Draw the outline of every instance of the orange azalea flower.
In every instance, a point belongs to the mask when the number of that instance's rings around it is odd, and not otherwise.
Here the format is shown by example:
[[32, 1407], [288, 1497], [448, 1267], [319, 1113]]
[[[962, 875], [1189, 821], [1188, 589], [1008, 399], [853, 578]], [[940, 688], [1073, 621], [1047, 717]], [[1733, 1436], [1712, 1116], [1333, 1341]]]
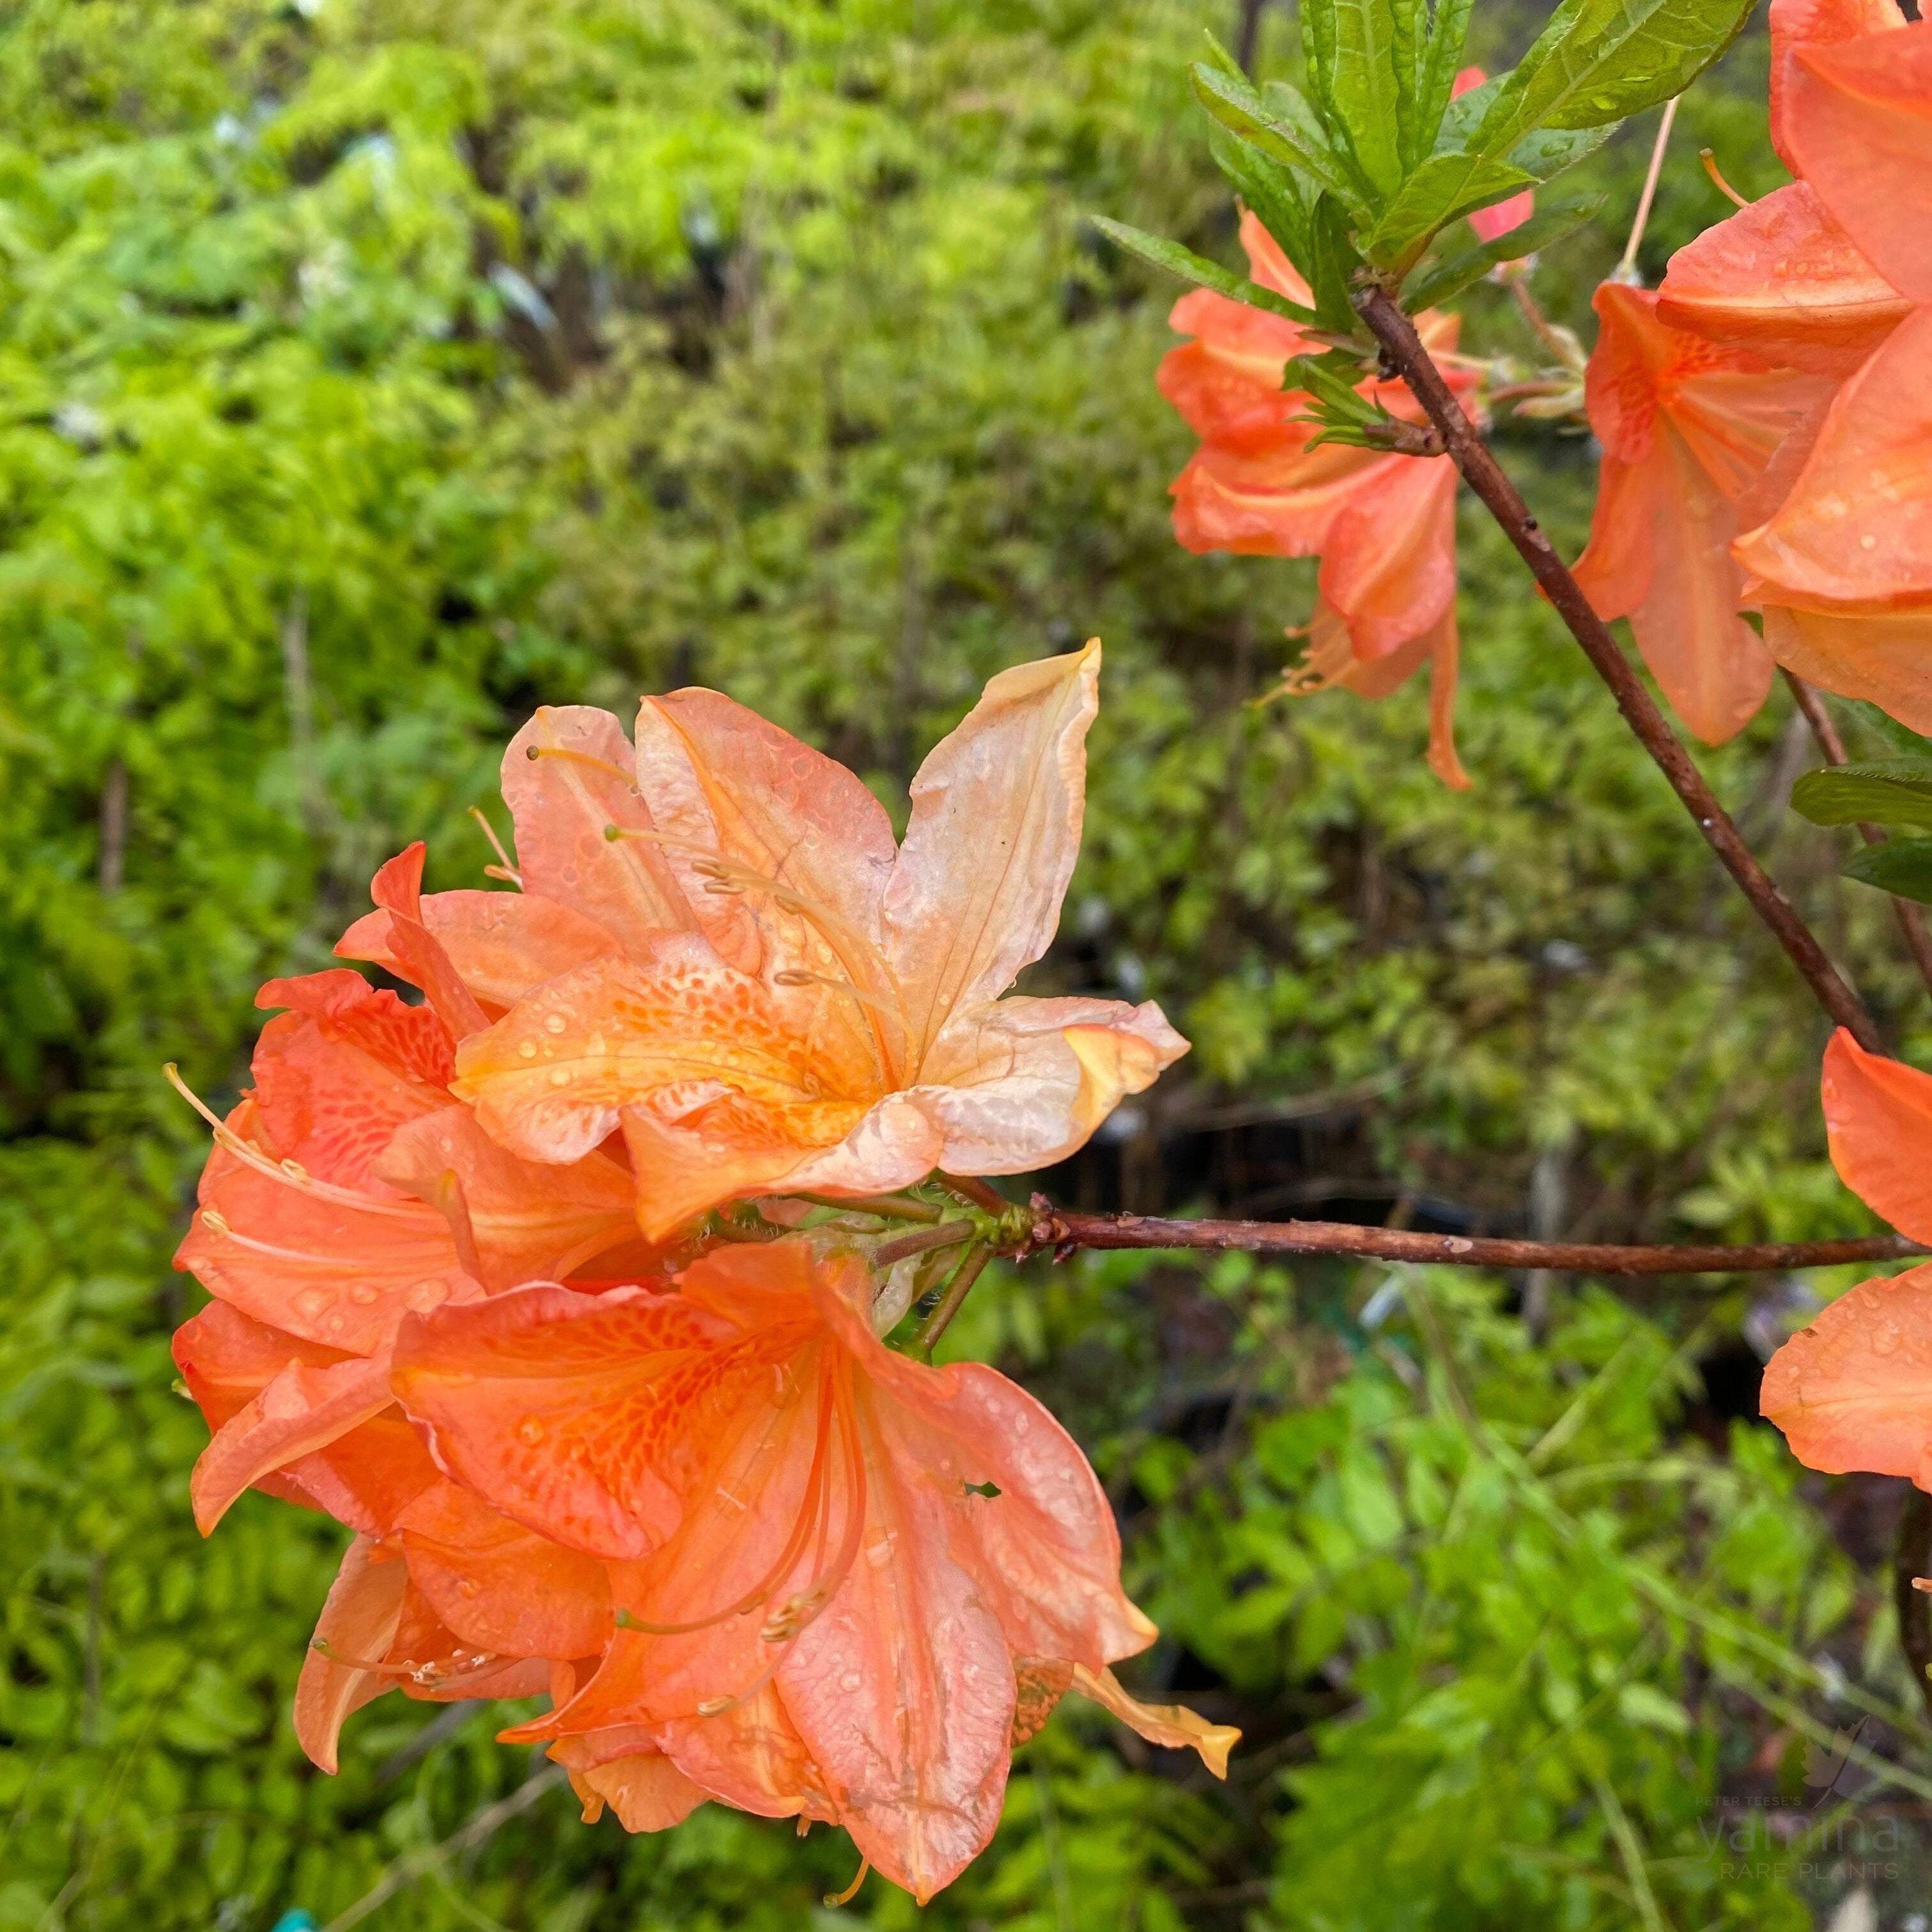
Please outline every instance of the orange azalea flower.
[[1774, 138], [1801, 180], [1744, 210], [1676, 256], [1660, 294], [1666, 320], [1846, 380], [1795, 430], [1749, 502], [1734, 554], [1746, 572], [1745, 599], [1762, 609], [1766, 644], [1778, 661], [1826, 688], [1876, 702], [1916, 730], [1932, 730], [1932, 468], [1924, 458], [1932, 393], [1925, 364], [1932, 260], [1924, 238], [1932, 218], [1932, 26], [1902, 25], [1886, 0], [1781, 0], [1772, 8]]
[[[298, 1736], [316, 1762], [333, 1770], [337, 1730], [349, 1710], [388, 1688], [429, 1697], [530, 1694], [550, 1683], [550, 1661], [595, 1654], [610, 1627], [608, 1590], [598, 1567], [503, 1520], [443, 1480], [394, 1402], [388, 1354], [404, 1313], [476, 1298], [534, 1276], [565, 1276], [597, 1255], [638, 1256], [630, 1177], [619, 1163], [596, 1154], [565, 1170], [529, 1168], [497, 1147], [448, 1095], [455, 1042], [436, 1007], [412, 1008], [345, 970], [268, 983], [259, 1003], [286, 1009], [266, 1025], [254, 1058], [254, 1088], [223, 1122], [200, 1183], [199, 1210], [176, 1258], [218, 1298], [176, 1334], [175, 1358], [214, 1435], [191, 1477], [190, 1497], [205, 1533], [248, 1486], [332, 1514], [358, 1532], [304, 1665], [296, 1706]], [[376, 897], [392, 904], [441, 1006], [482, 1019], [467, 986], [424, 938], [414, 899], [419, 847], [378, 875]]]
[[1586, 407], [1604, 452], [1589, 544], [1576, 566], [1576, 578], [1602, 616], [1628, 616], [1642, 656], [1677, 712], [1705, 742], [1722, 743], [1744, 727], [1762, 706], [1772, 676], [1772, 662], [1760, 637], [1738, 612], [1744, 577], [1730, 549], [1739, 530], [1737, 506], [1794, 425], [1830, 391], [1828, 378], [1774, 368], [1748, 351], [1721, 347], [1660, 321], [1656, 293], [1606, 282], [1594, 298], [1600, 326], [1585, 381]]
[[1065, 1690], [1082, 1690], [1160, 1742], [1192, 1744], [1218, 1775], [1237, 1734], [1180, 1712], [1136, 1705], [1107, 1666], [1147, 1647], [1156, 1632], [1120, 1592], [1118, 1540], [1108, 1503], [1079, 1450], [1041, 1406], [993, 1370], [971, 1363], [933, 1369], [886, 1349], [874, 1334], [872, 1278], [854, 1257], [815, 1258], [809, 1241], [797, 1238], [713, 1252], [685, 1271], [674, 1295], [618, 1288], [595, 1297], [547, 1286], [411, 1318], [398, 1342], [394, 1384], [410, 1414], [428, 1426], [439, 1462], [504, 1514], [610, 1567], [620, 1628], [596, 1667], [559, 1682], [560, 1707], [509, 1736], [548, 1738], [591, 1804], [610, 1798], [628, 1824], [671, 1822], [704, 1794], [754, 1813], [842, 1823], [870, 1863], [923, 1900], [954, 1878], [994, 1830], [1015, 1737], [1030, 1735]]
[[[1426, 659], [1432, 667], [1430, 764], [1441, 778], [1458, 788], [1468, 785], [1453, 744], [1453, 704], [1459, 647], [1455, 615], [1455, 468], [1447, 458], [1415, 458], [1330, 443], [1310, 447], [1318, 427], [1308, 418], [1310, 397], [1282, 388], [1287, 360], [1322, 349], [1291, 321], [1199, 290], [1175, 304], [1170, 324], [1196, 340], [1169, 352], [1160, 366], [1160, 388], [1203, 440], [1172, 486], [1175, 536], [1188, 550], [1284, 556], [1320, 556], [1312, 650], [1291, 688], [1305, 692], [1340, 683], [1372, 698], [1385, 695]], [[1305, 304], [1310, 292], [1257, 218], [1244, 213], [1240, 232], [1255, 281]], [[1404, 422], [1424, 420], [1405, 384], [1365, 381], [1360, 391]], [[1458, 322], [1432, 311], [1416, 318], [1424, 342], [1439, 359], [1454, 356]], [[1474, 380], [1449, 362], [1451, 386], [1466, 392]]]
[[[1761, 1396], [1761, 1412], [1785, 1432], [1794, 1454], [1808, 1466], [1836, 1474], [1858, 1470], [1906, 1477], [1932, 1490], [1932, 1263], [1861, 1284], [1834, 1301], [1777, 1352], [1767, 1367]], [[1822, 1091], [1832, 1159], [1842, 1180], [1901, 1232], [1920, 1242], [1932, 1241], [1932, 1076], [1863, 1050], [1841, 1029], [1826, 1053]]]
[[[718, 693], [692, 689], [643, 703], [634, 752], [614, 718], [582, 708], [541, 711], [511, 746], [503, 766], [526, 896], [583, 916], [571, 940], [586, 956], [517, 998], [502, 1018], [461, 1042], [452, 1089], [496, 1142], [526, 1160], [578, 1162], [621, 1129], [637, 1175], [639, 1221], [656, 1240], [728, 1199], [772, 1192], [866, 1195], [918, 1182], [938, 1166], [969, 1175], [1028, 1172], [1077, 1150], [1123, 1096], [1142, 1090], [1186, 1047], [1153, 1004], [1000, 997], [1050, 943], [1078, 849], [1084, 801], [1085, 734], [1097, 708], [1098, 644], [1077, 653], [1005, 671], [920, 771], [904, 845], [896, 844], [885, 811], [855, 776]], [[434, 898], [422, 902], [423, 928], [448, 940], [455, 918]]]

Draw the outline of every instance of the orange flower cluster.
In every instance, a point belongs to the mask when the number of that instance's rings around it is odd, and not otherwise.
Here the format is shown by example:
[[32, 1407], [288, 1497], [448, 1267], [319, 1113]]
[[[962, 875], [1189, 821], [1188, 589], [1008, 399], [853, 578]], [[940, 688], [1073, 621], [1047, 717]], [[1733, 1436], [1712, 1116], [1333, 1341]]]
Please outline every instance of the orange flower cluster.
[[[1607, 286], [1597, 296], [1604, 328], [1588, 373], [1588, 414], [1606, 451], [1592, 543], [1576, 572], [1603, 615], [1630, 615], [1646, 658], [1688, 724], [1713, 742], [1738, 730], [1762, 703], [1774, 660], [1829, 690], [1876, 702], [1918, 730], [1932, 724], [1932, 26], [1904, 23], [1892, 0], [1773, 0], [1771, 113], [1773, 143], [1798, 178], [1708, 231], [1675, 256], [1656, 294]], [[1762, 644], [1737, 613], [1762, 612]]]
[[674, 1824], [704, 1799], [845, 1827], [868, 1862], [923, 1900], [956, 1876], [994, 1831], [1012, 1748], [1072, 1690], [1222, 1770], [1234, 1733], [1130, 1698], [1109, 1670], [1156, 1635], [1123, 1592], [1112, 1513], [1079, 1448], [1030, 1396], [977, 1364], [933, 1367], [886, 1346], [908, 1285], [868, 1264], [868, 1222], [814, 1207], [952, 1175], [1018, 1173], [1060, 1160], [1186, 1048], [1155, 1006], [1007, 994], [1050, 941], [1077, 851], [1100, 658], [1096, 646], [1003, 674], [918, 775], [904, 841], [854, 776], [717, 693], [691, 690], [644, 702], [634, 740], [604, 712], [541, 710], [505, 756], [519, 891], [421, 893], [422, 846], [388, 863], [338, 950], [421, 990], [415, 1004], [344, 968], [269, 983], [251, 1090], [216, 1130], [192, 1226], [177, 1258], [216, 1298], [177, 1334], [175, 1358], [214, 1435], [191, 1482], [205, 1532], [250, 1486], [334, 1516], [355, 1533], [300, 1676], [295, 1722], [308, 1755], [332, 1771], [344, 1718], [388, 1690], [426, 1699], [548, 1696], [551, 1708], [506, 1735], [548, 1741], [592, 1818], [606, 1807], [638, 1831]]

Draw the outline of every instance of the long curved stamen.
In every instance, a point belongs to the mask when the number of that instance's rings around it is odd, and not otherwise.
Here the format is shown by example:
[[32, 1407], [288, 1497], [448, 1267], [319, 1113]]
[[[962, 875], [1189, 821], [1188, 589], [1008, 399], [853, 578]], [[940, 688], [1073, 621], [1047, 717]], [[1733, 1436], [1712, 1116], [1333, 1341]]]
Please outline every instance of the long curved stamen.
[[592, 754], [566, 747], [553, 746], [532, 746], [526, 748], [526, 756], [532, 762], [543, 758], [555, 758], [596, 770], [616, 778], [634, 794], [637, 790], [636, 778], [611, 761]]
[[1706, 148], [1700, 150], [1700, 159], [1708, 176], [1720, 192], [1741, 209], [1752, 206], [1749, 200], [1738, 191], [1722, 174], [1712, 149]]
[[[882, 1080], [896, 1084], [898, 1056], [880, 1020], [893, 1021], [908, 1038], [911, 1026], [892, 976], [867, 970], [876, 951], [832, 908], [714, 849], [656, 831], [612, 826], [606, 826], [606, 838], [643, 840], [686, 854], [694, 860], [693, 869], [710, 882], [706, 890], [729, 894], [750, 890], [762, 893], [808, 923], [845, 969], [854, 995], [872, 1011], [875, 1046]], [[882, 980], [893, 995], [891, 1005], [860, 990], [860, 982]]]
[[312, 1638], [310, 1648], [342, 1666], [380, 1676], [408, 1678], [420, 1684], [451, 1682], [482, 1672], [501, 1661], [496, 1654], [478, 1651], [466, 1656], [460, 1652], [453, 1653], [446, 1664], [441, 1660], [405, 1659], [397, 1661], [363, 1659], [344, 1653], [325, 1637]]
[[[848, 1480], [845, 1487], [846, 1524], [841, 1545], [830, 1565], [820, 1571], [808, 1588], [789, 1598], [760, 1631], [764, 1642], [785, 1642], [796, 1637], [826, 1608], [854, 1564], [863, 1541], [868, 1496], [864, 1457], [852, 1391], [848, 1388], [837, 1410], [846, 1456]], [[842, 1377], [850, 1373], [842, 1364], [837, 1372]]]
[[215, 1211], [204, 1209], [198, 1210], [202, 1222], [214, 1233], [247, 1250], [269, 1258], [321, 1267], [339, 1271], [343, 1265], [342, 1257], [287, 1249], [237, 1232], [225, 1216]]
[[835, 1417], [836, 1400], [832, 1377], [826, 1375], [821, 1384], [813, 1452], [797, 1519], [779, 1556], [761, 1578], [742, 1598], [716, 1612], [691, 1622], [662, 1624], [641, 1618], [628, 1610], [620, 1612], [617, 1620], [622, 1627], [657, 1636], [691, 1634], [748, 1612], [762, 1606], [796, 1562], [818, 1528], [826, 1510], [832, 1424]]
[[398, 1218], [415, 1219], [418, 1204], [386, 1200], [317, 1180], [293, 1160], [276, 1160], [259, 1146], [236, 1133], [185, 1084], [174, 1062], [164, 1065], [164, 1076], [210, 1126], [217, 1144], [265, 1177], [321, 1200], [366, 1212]]
[[516, 884], [520, 890], [523, 883], [521, 876], [491, 823], [480, 807], [472, 805], [469, 813], [478, 825], [500, 861], [499, 866], [485, 868], [485, 875], [498, 878]]
[[870, 1870], [869, 1857], [862, 1855], [861, 1863], [857, 1873], [848, 1886], [838, 1893], [824, 1894], [823, 1904], [828, 1909], [838, 1909], [849, 1904], [856, 1895]]

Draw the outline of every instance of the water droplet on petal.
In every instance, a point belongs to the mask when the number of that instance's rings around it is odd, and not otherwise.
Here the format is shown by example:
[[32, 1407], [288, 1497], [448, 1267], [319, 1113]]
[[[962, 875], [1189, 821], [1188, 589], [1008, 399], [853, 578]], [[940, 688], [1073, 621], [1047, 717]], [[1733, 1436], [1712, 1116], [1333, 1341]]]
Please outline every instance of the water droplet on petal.
[[549, 1075], [549, 1083], [553, 1088], [562, 1088], [570, 1083], [572, 1075], [568, 1069], [559, 1067], [552, 1069]]
[[518, 1051], [520, 1058], [527, 1060], [535, 1058], [537, 1051], [536, 1043], [533, 1040], [524, 1040], [519, 1043]]
[[374, 1304], [380, 1298], [380, 1290], [366, 1283], [358, 1283], [350, 1290], [350, 1299], [358, 1306], [367, 1306]]
[[514, 1432], [518, 1441], [527, 1446], [534, 1446], [543, 1440], [545, 1432], [544, 1426], [540, 1419], [532, 1415], [524, 1418], [518, 1424]]
[[545, 1030], [553, 1034], [560, 1034], [566, 1030], [568, 1021], [564, 1013], [560, 1011], [553, 1011], [546, 1016], [543, 1022]]
[[306, 1317], [314, 1317], [330, 1303], [331, 1297], [326, 1291], [314, 1287], [299, 1292], [295, 1298], [295, 1305], [298, 1312]]

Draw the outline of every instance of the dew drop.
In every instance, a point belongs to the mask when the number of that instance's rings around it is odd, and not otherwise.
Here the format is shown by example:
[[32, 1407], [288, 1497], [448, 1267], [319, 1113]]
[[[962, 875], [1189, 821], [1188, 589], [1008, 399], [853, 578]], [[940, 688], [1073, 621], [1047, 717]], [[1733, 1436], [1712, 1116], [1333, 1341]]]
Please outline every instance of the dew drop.
[[543, 1022], [545, 1030], [554, 1035], [562, 1034], [567, 1028], [568, 1020], [562, 1012], [554, 1010], [546, 1016]]
[[534, 1059], [537, 1051], [536, 1043], [533, 1040], [524, 1040], [520, 1042], [518, 1049], [519, 1057], [526, 1060]]
[[549, 1084], [554, 1088], [562, 1088], [569, 1084], [572, 1076], [568, 1070], [562, 1066], [551, 1069], [549, 1076]]
[[859, 1672], [847, 1672], [841, 1678], [841, 1688], [848, 1693], [856, 1692], [861, 1687], [862, 1679]]
[[300, 1291], [295, 1298], [295, 1306], [303, 1316], [314, 1317], [328, 1304], [331, 1298], [326, 1291], [314, 1287]]
[[413, 1285], [405, 1298], [406, 1306], [415, 1312], [423, 1312], [436, 1306], [447, 1298], [447, 1290], [440, 1281], [425, 1280]]
[[524, 1418], [516, 1425], [515, 1432], [518, 1440], [526, 1446], [534, 1446], [543, 1440], [545, 1432], [544, 1424], [538, 1418], [530, 1416]]
[[480, 1594], [482, 1586], [476, 1579], [466, 1576], [460, 1579], [458, 1586], [459, 1594], [466, 1598], [473, 1598]]
[[1871, 1333], [1870, 1346], [1873, 1353], [1882, 1356], [1888, 1356], [1898, 1352], [1902, 1340], [1901, 1332], [1896, 1324], [1886, 1320], [1875, 1325]]
[[366, 1283], [358, 1283], [350, 1290], [351, 1300], [358, 1306], [367, 1306], [374, 1304], [380, 1299], [380, 1290]]

